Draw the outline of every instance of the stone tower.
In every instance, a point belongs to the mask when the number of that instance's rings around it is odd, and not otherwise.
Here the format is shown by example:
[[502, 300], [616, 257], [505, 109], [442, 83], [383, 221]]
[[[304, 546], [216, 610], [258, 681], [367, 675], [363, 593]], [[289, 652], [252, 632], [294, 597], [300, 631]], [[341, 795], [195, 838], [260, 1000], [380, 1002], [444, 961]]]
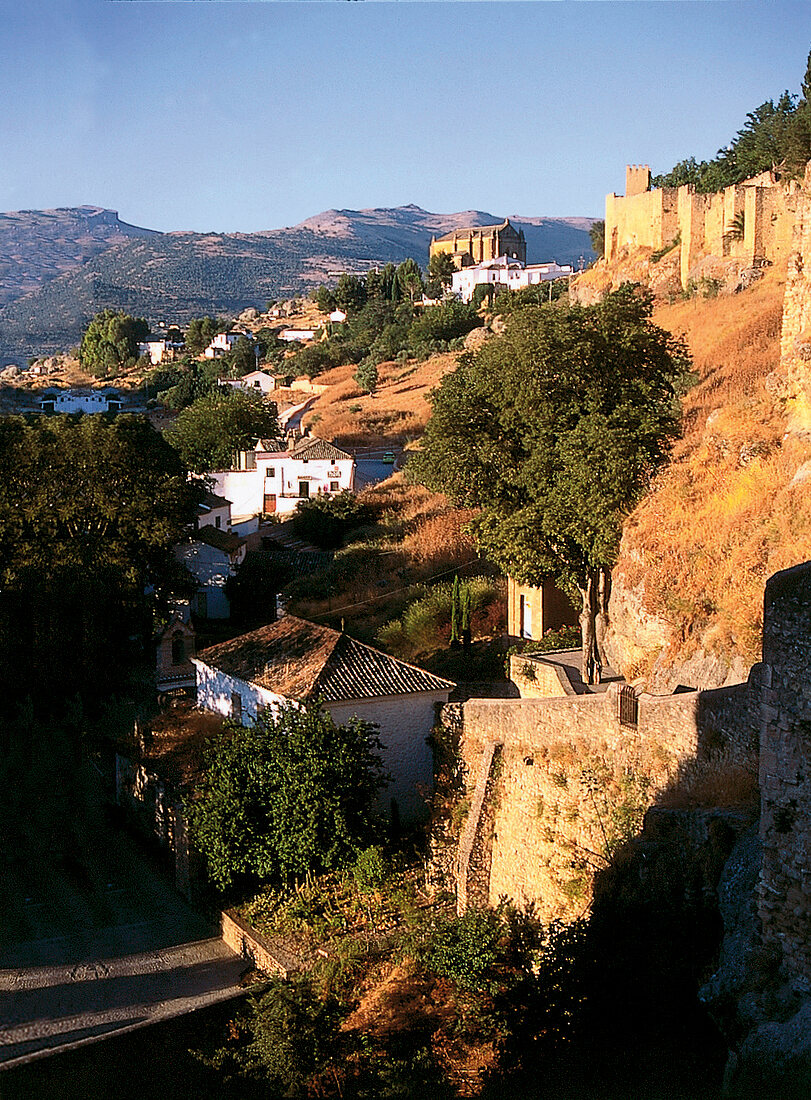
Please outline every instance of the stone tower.
[[627, 197], [650, 191], [651, 175], [649, 165], [626, 165], [626, 181], [625, 196]]

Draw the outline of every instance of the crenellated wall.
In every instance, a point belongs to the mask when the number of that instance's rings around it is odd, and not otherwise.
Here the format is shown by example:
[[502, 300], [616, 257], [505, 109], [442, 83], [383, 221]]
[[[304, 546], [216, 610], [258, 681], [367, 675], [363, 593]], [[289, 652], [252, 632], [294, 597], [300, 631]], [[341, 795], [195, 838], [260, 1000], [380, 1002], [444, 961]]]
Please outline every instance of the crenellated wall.
[[[615, 261], [622, 252], [645, 248], [657, 252], [679, 241], [680, 276], [683, 289], [687, 287], [693, 271], [702, 260], [710, 256], [738, 260], [742, 268], [785, 258], [791, 246], [793, 222], [791, 199], [797, 185], [780, 183], [768, 172], [715, 193], [705, 194], [696, 193], [693, 185], [640, 191], [642, 177], [634, 176], [626, 196], [606, 195], [605, 258], [607, 262]], [[737, 232], [739, 217], [743, 217], [743, 235]]]

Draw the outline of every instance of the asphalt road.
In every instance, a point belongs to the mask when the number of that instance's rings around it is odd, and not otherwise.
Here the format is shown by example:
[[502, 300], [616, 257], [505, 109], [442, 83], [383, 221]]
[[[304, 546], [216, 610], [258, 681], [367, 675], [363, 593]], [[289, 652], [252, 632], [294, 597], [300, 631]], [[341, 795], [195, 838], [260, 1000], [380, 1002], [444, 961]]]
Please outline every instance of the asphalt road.
[[127, 833], [112, 828], [100, 831], [72, 865], [16, 866], [8, 863], [0, 877], [0, 1065], [7, 1066], [193, 1010], [240, 993], [239, 976], [247, 966], [185, 902]]

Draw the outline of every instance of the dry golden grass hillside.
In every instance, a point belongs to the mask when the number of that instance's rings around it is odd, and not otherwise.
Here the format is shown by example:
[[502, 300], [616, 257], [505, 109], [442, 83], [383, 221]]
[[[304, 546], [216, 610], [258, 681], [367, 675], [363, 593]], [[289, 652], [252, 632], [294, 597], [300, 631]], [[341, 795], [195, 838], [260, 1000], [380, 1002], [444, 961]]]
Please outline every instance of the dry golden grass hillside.
[[779, 352], [785, 271], [772, 270], [757, 285], [736, 295], [683, 301], [657, 309], [655, 322], [686, 339], [700, 380], [684, 399], [684, 435], [674, 451], [672, 462], [626, 524], [612, 604], [612, 652], [627, 675], [651, 675], [654, 686], [669, 688], [681, 680], [707, 686], [741, 674], [759, 657], [763, 590], [766, 579], [777, 570], [811, 558], [811, 482], [797, 473], [811, 457], [811, 443], [787, 435]]
[[378, 387], [374, 395], [365, 394], [352, 378], [357, 368], [350, 365], [338, 367], [317, 376], [317, 383], [328, 387], [326, 392], [316, 397], [303, 420], [304, 428], [310, 427], [313, 433], [343, 445], [372, 447], [396, 442], [401, 443], [417, 438], [422, 432], [430, 414], [428, 394], [442, 376], [456, 367], [458, 352], [435, 355], [423, 362], [389, 362], [380, 364]]

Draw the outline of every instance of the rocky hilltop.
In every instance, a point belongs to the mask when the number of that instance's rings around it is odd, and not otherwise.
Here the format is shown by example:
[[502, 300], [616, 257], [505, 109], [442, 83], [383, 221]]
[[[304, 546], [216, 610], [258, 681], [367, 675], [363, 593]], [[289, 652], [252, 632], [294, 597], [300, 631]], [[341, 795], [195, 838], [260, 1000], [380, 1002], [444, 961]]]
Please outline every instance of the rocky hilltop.
[[[0, 215], [0, 255], [11, 255], [14, 261], [4, 269], [4, 293], [0, 300], [0, 364], [66, 349], [77, 342], [87, 319], [103, 308], [123, 309], [152, 321], [183, 321], [200, 314], [235, 315], [248, 307], [263, 308], [268, 299], [303, 294], [341, 270], [359, 271], [412, 257], [425, 266], [431, 236], [462, 225], [495, 224], [502, 218], [479, 210], [437, 215], [412, 205], [396, 208], [328, 211], [289, 228], [249, 234], [158, 233], [125, 225], [114, 212], [82, 207], [72, 211], [25, 212]], [[588, 232], [592, 218], [517, 218], [514, 223], [525, 231], [529, 260], [555, 259], [573, 263], [593, 257]]]

